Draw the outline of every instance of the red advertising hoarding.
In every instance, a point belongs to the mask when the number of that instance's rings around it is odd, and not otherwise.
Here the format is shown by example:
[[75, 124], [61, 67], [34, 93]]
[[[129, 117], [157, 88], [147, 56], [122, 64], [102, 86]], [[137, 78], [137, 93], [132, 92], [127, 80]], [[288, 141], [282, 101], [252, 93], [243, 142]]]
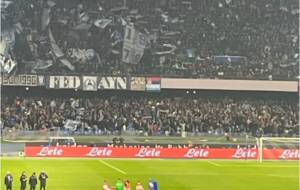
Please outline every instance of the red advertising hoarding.
[[[101, 147], [34, 147], [30, 146], [25, 148], [25, 156], [30, 157], [74, 157], [107, 158], [167, 158], [190, 159], [258, 159], [258, 149], [231, 149], [213, 148], [209, 149], [193, 148], [123, 148]], [[294, 160], [298, 160], [300, 157], [300, 151], [296, 149], [263, 149], [263, 159], [275, 159]]]

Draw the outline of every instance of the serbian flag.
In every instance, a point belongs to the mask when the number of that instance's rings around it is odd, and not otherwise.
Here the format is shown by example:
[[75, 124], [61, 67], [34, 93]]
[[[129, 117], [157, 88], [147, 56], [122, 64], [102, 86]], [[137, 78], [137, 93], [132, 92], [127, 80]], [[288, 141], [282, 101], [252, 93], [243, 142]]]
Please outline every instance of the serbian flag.
[[160, 91], [161, 89], [161, 78], [159, 77], [147, 77], [146, 90], [147, 91]]

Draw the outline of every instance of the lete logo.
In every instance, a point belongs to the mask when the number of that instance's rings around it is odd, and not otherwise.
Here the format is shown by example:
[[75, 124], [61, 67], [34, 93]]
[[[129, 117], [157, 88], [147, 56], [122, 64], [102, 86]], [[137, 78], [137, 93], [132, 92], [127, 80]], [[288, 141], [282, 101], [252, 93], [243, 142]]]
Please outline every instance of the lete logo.
[[62, 156], [63, 150], [57, 147], [44, 147], [39, 151], [41, 152], [37, 153], [37, 156]]
[[235, 158], [256, 158], [257, 153], [256, 150], [250, 149], [237, 149], [235, 153], [232, 157]]
[[184, 156], [184, 157], [189, 158], [200, 158], [198, 157], [203, 158], [207, 158], [209, 154], [208, 150], [202, 149], [189, 149], [188, 151]]
[[283, 153], [278, 157], [281, 159], [299, 159], [300, 157], [300, 151], [298, 150], [284, 150]]
[[92, 148], [88, 154], [86, 154], [86, 156], [93, 157], [101, 156], [110, 157], [112, 154], [112, 150], [111, 150], [107, 148], [100, 148], [94, 147], [96, 148]]
[[139, 157], [143, 157], [141, 158], [148, 157], [160, 157], [160, 151], [155, 149], [156, 148], [151, 149], [143, 148], [139, 150], [139, 152], [134, 156]]

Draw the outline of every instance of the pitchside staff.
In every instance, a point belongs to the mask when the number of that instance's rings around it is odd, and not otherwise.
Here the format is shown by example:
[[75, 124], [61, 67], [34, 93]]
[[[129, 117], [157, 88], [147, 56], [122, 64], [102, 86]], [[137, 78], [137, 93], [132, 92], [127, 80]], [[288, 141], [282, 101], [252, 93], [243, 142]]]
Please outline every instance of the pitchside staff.
[[21, 190], [25, 190], [26, 188], [27, 181], [27, 177], [25, 172], [22, 172], [21, 176], [20, 176]]
[[9, 171], [8, 171], [5, 177], [4, 181], [6, 188], [6, 190], [12, 190], [12, 186], [13, 178]]
[[43, 190], [41, 189], [45, 190], [46, 184], [46, 183], [48, 176], [45, 172], [41, 172], [39, 176], [40, 184], [40, 190]]
[[34, 171], [32, 175], [29, 179], [30, 190], [35, 190], [37, 183], [37, 179], [36, 174]]

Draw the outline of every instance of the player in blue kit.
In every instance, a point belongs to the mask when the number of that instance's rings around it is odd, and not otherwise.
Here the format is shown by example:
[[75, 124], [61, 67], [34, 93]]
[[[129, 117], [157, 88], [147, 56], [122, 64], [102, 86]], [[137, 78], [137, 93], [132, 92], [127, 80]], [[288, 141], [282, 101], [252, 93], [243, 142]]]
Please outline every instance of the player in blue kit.
[[148, 183], [148, 190], [158, 190], [158, 186], [157, 182], [153, 179], [150, 179]]

